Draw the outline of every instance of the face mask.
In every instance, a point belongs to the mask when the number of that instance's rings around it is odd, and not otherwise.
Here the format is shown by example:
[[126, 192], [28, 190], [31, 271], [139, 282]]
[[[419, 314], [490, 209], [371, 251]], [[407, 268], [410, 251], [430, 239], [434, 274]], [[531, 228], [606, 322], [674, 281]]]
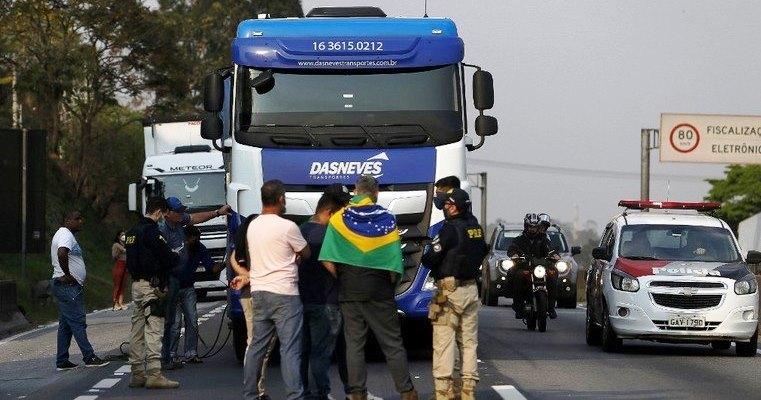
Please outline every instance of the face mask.
[[445, 199], [445, 195], [441, 194], [443, 195], [437, 195], [437, 196], [433, 198], [433, 203], [436, 208], [440, 210], [444, 210]]

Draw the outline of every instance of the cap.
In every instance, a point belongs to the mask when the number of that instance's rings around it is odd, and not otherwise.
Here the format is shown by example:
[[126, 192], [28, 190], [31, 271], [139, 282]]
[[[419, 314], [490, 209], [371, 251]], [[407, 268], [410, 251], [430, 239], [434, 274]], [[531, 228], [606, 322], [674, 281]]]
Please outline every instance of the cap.
[[346, 186], [338, 183], [334, 183], [325, 188], [324, 193], [334, 196], [338, 199], [342, 201], [347, 202], [353, 197]]
[[468, 209], [471, 203], [469, 196], [467, 192], [459, 188], [455, 188], [447, 192], [445, 202], [454, 204], [458, 209], [463, 210]]
[[168, 209], [171, 211], [180, 213], [186, 211], [187, 207], [181, 202], [181, 200], [176, 197], [168, 197], [167, 199]]

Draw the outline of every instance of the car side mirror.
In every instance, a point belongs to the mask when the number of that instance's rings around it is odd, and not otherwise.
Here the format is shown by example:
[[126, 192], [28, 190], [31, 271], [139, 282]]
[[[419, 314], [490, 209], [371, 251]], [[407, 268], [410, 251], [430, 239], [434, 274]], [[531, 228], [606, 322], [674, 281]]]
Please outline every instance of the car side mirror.
[[580, 246], [573, 246], [571, 249], [571, 254], [572, 256], [581, 254], [582, 250], [582, 247]]
[[479, 69], [473, 75], [473, 96], [474, 106], [477, 110], [482, 111], [487, 110], [492, 108], [494, 104], [494, 96], [493, 77], [489, 72]]
[[750, 250], [752, 251], [748, 251], [746, 258], [746, 263], [751, 264], [761, 264], [761, 252]]
[[495, 135], [498, 131], [498, 122], [496, 118], [492, 116], [483, 115], [479, 115], [475, 121], [475, 126], [476, 134], [480, 136], [490, 136]]
[[610, 256], [609, 257], [608, 251], [606, 247], [595, 247], [592, 252], [592, 256], [594, 259], [603, 260], [609, 260]]
[[204, 80], [203, 105], [205, 111], [215, 113], [222, 111], [224, 100], [224, 81], [222, 76], [218, 73], [213, 73], [206, 76]]
[[208, 114], [203, 118], [201, 125], [201, 135], [203, 139], [215, 141], [221, 138], [223, 131], [223, 122], [220, 117], [216, 114]]

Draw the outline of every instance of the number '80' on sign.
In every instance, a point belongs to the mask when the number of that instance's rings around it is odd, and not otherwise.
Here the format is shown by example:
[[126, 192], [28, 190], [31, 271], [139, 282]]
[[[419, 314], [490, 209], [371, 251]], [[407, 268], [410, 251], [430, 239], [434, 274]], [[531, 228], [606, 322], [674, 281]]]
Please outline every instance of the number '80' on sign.
[[672, 147], [675, 150], [682, 153], [688, 153], [696, 149], [700, 141], [700, 135], [698, 130], [691, 124], [684, 123], [678, 125], [673, 128], [670, 134], [669, 140]]

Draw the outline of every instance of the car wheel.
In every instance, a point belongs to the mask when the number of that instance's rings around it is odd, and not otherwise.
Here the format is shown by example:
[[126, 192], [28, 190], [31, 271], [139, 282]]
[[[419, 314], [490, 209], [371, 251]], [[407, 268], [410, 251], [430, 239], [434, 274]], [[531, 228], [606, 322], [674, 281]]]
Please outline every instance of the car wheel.
[[586, 334], [586, 343], [590, 346], [599, 346], [602, 341], [602, 331], [600, 327], [596, 325], [593, 321], [592, 312], [590, 308], [587, 308], [586, 313], [586, 322], [585, 326]]
[[607, 306], [603, 300], [604, 305], [603, 314], [602, 341], [602, 348], [604, 352], [616, 352], [620, 351], [623, 344], [622, 339], [618, 338], [615, 332], [612, 327]]
[[755, 333], [754, 333], [749, 342], [736, 342], [736, 355], [743, 357], [752, 357], [756, 355], [758, 350], [758, 327]]
[[488, 267], [483, 269], [483, 281], [481, 287], [481, 301], [483, 305], [488, 306], [498, 306], [498, 296], [491, 288], [491, 282], [489, 269]]
[[731, 346], [731, 342], [729, 341], [712, 341], [710, 344], [713, 349], [716, 350], [726, 350], [730, 348]]

